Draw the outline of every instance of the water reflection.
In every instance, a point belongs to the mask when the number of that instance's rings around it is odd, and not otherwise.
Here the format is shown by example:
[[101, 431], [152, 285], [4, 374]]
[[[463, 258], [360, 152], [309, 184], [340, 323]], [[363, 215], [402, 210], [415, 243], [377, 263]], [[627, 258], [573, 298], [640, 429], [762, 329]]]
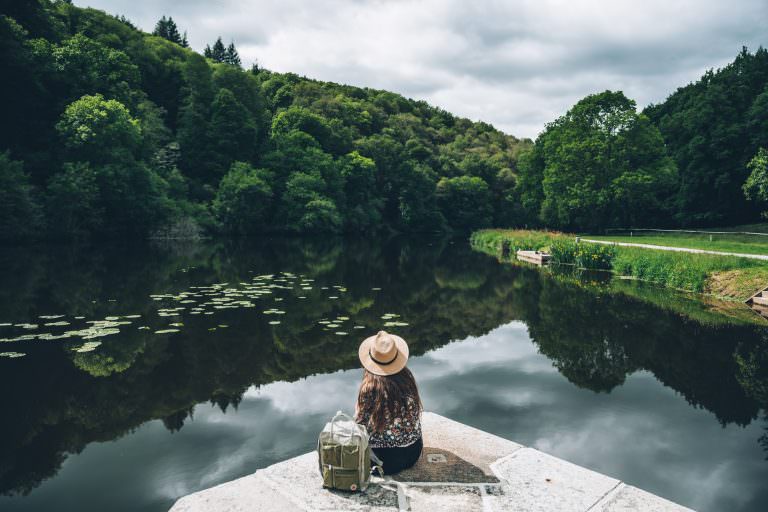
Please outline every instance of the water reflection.
[[[309, 449], [317, 426], [332, 411], [351, 403], [359, 372], [340, 372], [307, 379], [303, 377], [357, 367], [355, 324], [375, 330], [393, 312], [406, 326], [396, 327], [411, 343], [415, 367], [431, 409], [628, 480], [673, 498], [696, 496], [707, 509], [758, 510], [767, 500], [750, 482], [766, 477], [765, 468], [754, 466], [754, 453], [768, 443], [759, 431], [768, 399], [768, 342], [762, 326], [713, 315], [710, 307], [647, 289], [619, 290], [571, 276], [553, 277], [533, 270], [498, 264], [485, 256], [470, 252], [463, 241], [398, 239], [379, 245], [360, 240], [265, 240], [162, 247], [52, 248], [0, 250], [0, 323], [31, 323], [51, 313], [87, 319], [142, 315], [90, 352], [74, 352], [82, 339], [7, 341], [2, 348], [27, 354], [17, 359], [0, 358], [0, 384], [5, 391], [4, 412], [14, 420], [0, 423], [0, 491], [25, 495], [50, 478], [41, 492], [6, 501], [9, 507], [43, 510], [42, 496], [61, 501], [86, 479], [114, 489], [127, 480], [142, 481], [156, 493], [144, 500], [147, 510], [163, 510], [173, 498]], [[223, 282], [227, 288], [247, 289], [258, 275], [296, 275], [262, 297], [249, 297], [255, 306], [205, 310], [214, 314], [191, 314], [205, 297], [173, 317], [157, 314], [172, 306], [149, 295], [173, 295]], [[714, 440], [732, 448], [731, 464], [740, 464], [741, 485], [723, 486], [710, 498], [690, 491], [717, 475], [704, 469], [718, 466], [706, 446]], [[120, 446], [123, 474], [99, 471]], [[751, 452], [732, 429], [716, 434], [725, 425], [749, 426]], [[117, 495], [94, 501], [93, 510], [116, 507]], [[691, 451], [700, 452], [701, 472], [692, 474], [689, 464]], [[345, 317], [344, 335], [320, 322]], [[164, 431], [173, 432], [173, 449], [163, 452]], [[179, 323], [180, 333], [154, 334], [172, 323]], [[271, 324], [270, 308], [285, 311], [278, 324]], [[681, 444], [680, 430], [698, 434]], [[179, 475], [179, 468], [196, 467], [191, 475]], [[654, 304], [636, 297], [652, 293]], [[121, 439], [117, 445], [92, 443]], [[680, 408], [680, 395], [692, 406]], [[68, 471], [59, 471], [69, 456]], [[215, 408], [196, 406], [209, 401]]]

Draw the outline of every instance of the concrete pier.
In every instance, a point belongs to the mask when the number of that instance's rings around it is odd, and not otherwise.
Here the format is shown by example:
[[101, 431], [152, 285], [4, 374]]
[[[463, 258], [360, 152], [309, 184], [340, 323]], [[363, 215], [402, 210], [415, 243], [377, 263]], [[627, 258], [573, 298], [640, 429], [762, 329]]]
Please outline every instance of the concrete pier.
[[520, 512], [625, 512], [633, 511], [676, 512], [691, 510], [612, 478], [432, 413], [423, 413], [424, 451], [417, 465], [392, 477], [371, 479], [373, 483], [365, 493], [331, 492], [321, 487], [316, 453], [311, 452], [257, 471], [251, 475], [180, 498], [170, 512], [261, 512], [354, 511], [389, 512], [393, 511]]

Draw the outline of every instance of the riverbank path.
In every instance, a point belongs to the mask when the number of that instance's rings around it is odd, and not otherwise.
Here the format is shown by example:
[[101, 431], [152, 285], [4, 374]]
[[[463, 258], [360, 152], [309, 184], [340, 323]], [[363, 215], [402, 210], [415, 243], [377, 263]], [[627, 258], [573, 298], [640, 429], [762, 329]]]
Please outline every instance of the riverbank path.
[[688, 248], [637, 243], [611, 241], [591, 239], [579, 237], [579, 241], [609, 245], [615, 245], [629, 247], [635, 247], [670, 251], [703, 254], [707, 254], [725, 256], [733, 256], [768, 261], [768, 255], [727, 252]]

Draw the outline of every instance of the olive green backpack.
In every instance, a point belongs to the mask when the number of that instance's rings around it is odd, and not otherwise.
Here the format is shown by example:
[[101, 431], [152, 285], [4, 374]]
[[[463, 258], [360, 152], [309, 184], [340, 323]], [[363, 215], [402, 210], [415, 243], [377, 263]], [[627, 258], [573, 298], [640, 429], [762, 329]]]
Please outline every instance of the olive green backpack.
[[371, 472], [371, 460], [379, 464], [372, 467], [380, 470], [380, 462], [371, 452], [369, 446], [369, 436], [366, 428], [356, 423], [350, 416], [338, 411], [331, 421], [325, 425], [319, 436], [317, 447], [320, 473], [323, 479], [323, 487], [333, 489], [348, 491], [364, 491], [369, 484]]

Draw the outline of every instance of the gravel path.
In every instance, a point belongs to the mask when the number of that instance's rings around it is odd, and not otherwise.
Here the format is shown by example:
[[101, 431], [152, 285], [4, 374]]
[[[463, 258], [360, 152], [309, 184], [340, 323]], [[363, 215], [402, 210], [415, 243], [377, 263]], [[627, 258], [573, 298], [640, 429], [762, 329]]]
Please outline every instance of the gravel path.
[[595, 243], [632, 247], [636, 247], [661, 250], [692, 253], [717, 255], [726, 256], [732, 256], [755, 259], [762, 260], [768, 260], [768, 255], [751, 254], [715, 251], [689, 248], [665, 246], [639, 243], [618, 242], [583, 238], [579, 238], [580, 241]]

